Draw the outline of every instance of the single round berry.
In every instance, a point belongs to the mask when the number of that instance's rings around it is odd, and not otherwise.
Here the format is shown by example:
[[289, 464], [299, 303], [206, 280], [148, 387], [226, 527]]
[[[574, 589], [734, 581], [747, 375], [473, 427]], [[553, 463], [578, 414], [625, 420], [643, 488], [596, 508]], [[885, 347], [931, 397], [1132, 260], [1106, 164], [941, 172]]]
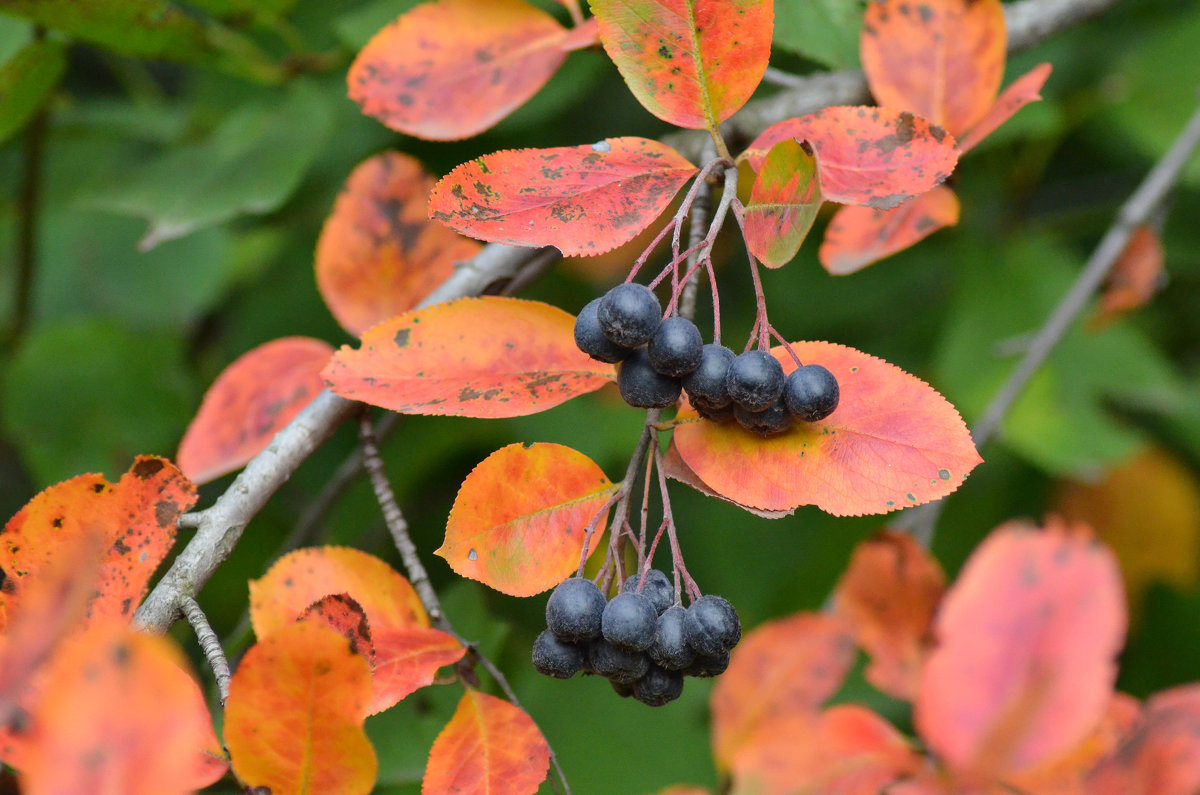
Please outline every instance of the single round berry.
[[719, 596], [710, 594], [701, 597], [692, 603], [687, 610], [684, 623], [688, 644], [701, 656], [717, 656], [732, 649], [741, 638], [741, 629], [736, 610], [728, 601]]
[[669, 670], [682, 670], [691, 665], [695, 657], [694, 650], [687, 644], [684, 622], [686, 611], [681, 605], [673, 605], [659, 616], [654, 642], [647, 652], [651, 660], [658, 665]]
[[644, 653], [618, 648], [604, 639], [598, 639], [588, 645], [588, 661], [593, 672], [615, 682], [630, 684], [643, 676], [649, 668], [649, 660]]
[[582, 668], [586, 657], [587, 649], [585, 645], [566, 642], [558, 639], [551, 631], [545, 630], [536, 638], [532, 651], [532, 662], [538, 672], [555, 678], [566, 679], [570, 678]]
[[692, 405], [699, 416], [709, 421], [719, 424], [728, 422], [735, 419], [735, 407], [732, 403], [720, 408], [713, 408], [697, 398], [691, 399]]
[[632, 683], [609, 680], [613, 690], [619, 696], [623, 698], [628, 698], [634, 696], [634, 688]]
[[715, 344], [705, 344], [702, 349], [700, 365], [683, 379], [683, 387], [687, 391], [690, 401], [695, 405], [702, 401], [708, 408], [715, 409], [724, 408], [730, 404], [731, 398], [726, 383], [726, 377], [729, 367], [735, 357], [733, 351], [723, 345]]
[[837, 407], [840, 395], [839, 385], [835, 376], [826, 368], [818, 364], [810, 364], [798, 368], [788, 376], [784, 390], [784, 401], [789, 412], [798, 419], [807, 422], [814, 422], [828, 417]]
[[681, 378], [695, 371], [702, 361], [703, 342], [699, 330], [691, 320], [683, 317], [673, 316], [662, 321], [648, 345], [649, 360], [657, 372], [668, 376]]
[[793, 419], [784, 405], [783, 400], [778, 400], [763, 410], [755, 412], [748, 411], [740, 406], [736, 406], [734, 410], [734, 416], [741, 427], [765, 437], [779, 434], [788, 430], [793, 425]]
[[[649, 599], [658, 614], [662, 613], [672, 605], [675, 601], [674, 583], [662, 570], [650, 569], [647, 573], [640, 592]], [[626, 580], [622, 587], [622, 592], [637, 592], [641, 576], [636, 573]]]
[[616, 363], [627, 357], [632, 350], [617, 345], [607, 338], [600, 329], [597, 314], [598, 307], [602, 299], [597, 298], [587, 304], [577, 317], [574, 329], [574, 337], [577, 347], [592, 358], [607, 363]]
[[680, 379], [663, 375], [657, 372], [650, 363], [646, 350], [642, 348], [633, 352], [620, 366], [618, 374], [618, 387], [622, 397], [629, 405], [640, 408], [662, 408], [675, 404], [681, 393], [681, 384]]
[[723, 673], [729, 667], [730, 655], [728, 651], [712, 656], [697, 656], [693, 661], [683, 672], [685, 676], [701, 678], [715, 677]]
[[602, 298], [597, 310], [598, 322], [603, 334], [612, 342], [624, 348], [633, 349], [650, 341], [660, 324], [662, 311], [657, 296], [646, 286], [635, 283], [624, 283], [613, 288]]
[[652, 664], [644, 676], [636, 681], [633, 686], [634, 697], [639, 701], [649, 706], [662, 706], [679, 698], [683, 689], [683, 675], [676, 671], [669, 671]]
[[618, 647], [638, 652], [645, 651], [653, 642], [657, 625], [658, 614], [651, 602], [645, 595], [634, 592], [625, 592], [617, 595], [605, 606], [602, 616], [602, 634], [604, 639]]
[[569, 642], [583, 641], [598, 637], [602, 627], [602, 614], [606, 603], [603, 593], [592, 581], [581, 578], [570, 578], [559, 584], [551, 595], [546, 606], [546, 619], [548, 628], [558, 639]]
[[749, 411], [762, 411], [778, 400], [783, 390], [785, 379], [781, 365], [771, 354], [760, 350], [751, 350], [736, 356], [730, 365], [726, 377], [726, 386], [733, 401]]

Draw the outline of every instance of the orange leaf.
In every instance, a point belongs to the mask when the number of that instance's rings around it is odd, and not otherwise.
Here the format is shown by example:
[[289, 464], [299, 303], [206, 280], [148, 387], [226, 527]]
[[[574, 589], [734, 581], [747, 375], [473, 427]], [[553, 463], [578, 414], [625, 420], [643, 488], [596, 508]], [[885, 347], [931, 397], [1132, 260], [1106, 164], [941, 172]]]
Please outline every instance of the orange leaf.
[[[598, 23], [595, 17], [591, 17], [570, 29], [564, 40], [560, 43], [560, 47], [566, 52], [588, 48], [599, 43], [598, 34]], [[575, 0], [559, 0], [569, 8], [575, 6]]]
[[728, 770], [740, 753], [760, 729], [782, 716], [807, 715], [815, 719], [818, 707], [837, 691], [854, 661], [855, 653], [852, 637], [843, 622], [829, 615], [803, 613], [766, 623], [746, 635], [732, 653], [729, 668], [716, 682], [711, 698], [714, 757], [720, 770]]
[[481, 248], [479, 243], [462, 237], [427, 218], [427, 200], [435, 182], [416, 160], [398, 152], [386, 152], [366, 160], [355, 168], [322, 230], [316, 249], [316, 280], [322, 296], [342, 327], [356, 337], [377, 323], [414, 307], [453, 272], [456, 262], [472, 258]]
[[367, 662], [352, 650], [340, 632], [317, 621], [295, 622], [253, 645], [245, 654], [231, 680], [225, 719], [225, 739], [237, 777], [249, 787], [266, 787], [274, 795], [303, 795], [334, 792], [344, 795], [371, 792], [377, 775], [377, 756], [363, 728], [372, 686]]
[[925, 657], [934, 613], [945, 588], [945, 576], [937, 561], [909, 535], [884, 532], [858, 545], [835, 591], [835, 610], [852, 627], [856, 641], [873, 659], [865, 673], [866, 679], [883, 692], [898, 699], [912, 700], [916, 695], [921, 665]]
[[200, 688], [186, 671], [186, 661], [172, 642], [164, 638], [137, 633], [118, 620], [94, 621], [88, 630], [65, 644], [46, 668], [44, 686], [31, 716], [32, 730], [22, 768], [22, 792], [37, 795], [44, 793], [122, 793], [126, 795], [163, 795], [188, 793], [217, 781], [226, 768]]
[[561, 46], [568, 33], [551, 15], [521, 0], [438, 0], [418, 5], [378, 32], [356, 57], [347, 76], [350, 98], [359, 103], [364, 113], [403, 133], [430, 140], [451, 140], [469, 137], [489, 128], [533, 96], [557, 70], [567, 55]]
[[1156, 230], [1150, 225], [1142, 225], [1135, 228], [1129, 241], [1110, 271], [1095, 316], [1090, 320], [1089, 328], [1095, 330], [1124, 314], [1145, 305], [1165, 283], [1165, 256], [1162, 243]]
[[336, 630], [346, 638], [352, 651], [363, 656], [373, 670], [376, 656], [375, 646], [372, 640], [369, 620], [363, 607], [347, 593], [338, 593], [326, 596], [312, 603], [300, 616], [298, 620], [318, 620]]
[[951, 189], [940, 185], [889, 210], [858, 206], [843, 206], [837, 210], [827, 227], [818, 254], [821, 263], [831, 275], [848, 275], [909, 247], [941, 228], [958, 224], [960, 210], [959, 200]]
[[240, 468], [265, 448], [279, 431], [323, 390], [319, 373], [334, 351], [328, 343], [307, 337], [288, 337], [265, 343], [242, 355], [223, 371], [206, 393], [199, 411], [189, 426], [180, 445], [178, 456], [179, 468], [197, 483], [202, 484]]
[[[737, 502], [766, 510], [788, 510], [810, 503], [833, 515], [884, 513], [937, 499], [955, 490], [980, 460], [967, 430], [954, 407], [925, 383], [888, 363], [851, 348], [825, 342], [797, 342], [791, 346], [804, 363], [819, 363], [833, 372], [839, 383], [841, 400], [833, 414], [818, 423], [799, 423], [785, 434], [765, 439], [731, 424], [719, 425], [706, 421], [685, 421], [696, 416], [689, 407], [679, 413], [683, 422], [674, 429], [674, 442], [683, 460], [709, 488]], [[771, 350], [788, 374], [796, 365], [781, 347]]]
[[861, 60], [872, 93], [880, 105], [908, 109], [959, 136], [984, 117], [994, 102], [1003, 74], [1006, 56], [1006, 30], [1001, 0], [925, 0], [918, 6], [907, 5], [903, 0], [879, 0], [868, 4], [860, 42]]
[[821, 193], [827, 201], [889, 209], [938, 185], [948, 177], [957, 162], [958, 154], [954, 139], [943, 129], [912, 113], [874, 107], [834, 106], [808, 115], [783, 121], [769, 127], [755, 139], [742, 155], [757, 170], [766, 154], [779, 141], [792, 138], [810, 143], [816, 153], [819, 168]]
[[1056, 522], [1044, 532], [1016, 522], [999, 527], [976, 549], [942, 603], [935, 629], [940, 644], [924, 665], [915, 711], [915, 724], [923, 739], [948, 767], [958, 771], [997, 776], [1022, 772], [1069, 752], [1098, 724], [1109, 701], [1116, 672], [1114, 659], [1124, 639], [1126, 616], [1119, 570], [1111, 552], [1094, 541], [1084, 525], [1068, 528]]
[[960, 152], [964, 153], [971, 149], [1023, 107], [1031, 102], [1041, 100], [1040, 91], [1052, 71], [1052, 66], [1046, 62], [1035, 67], [1011, 83], [1000, 95], [984, 117], [973, 126], [963, 137], [959, 144]]
[[546, 776], [549, 765], [549, 749], [541, 733], [527, 713], [506, 701], [467, 688], [454, 715], [439, 735], [432, 748], [422, 787], [422, 795], [533, 795]]
[[375, 714], [391, 707], [416, 690], [432, 683], [439, 668], [455, 663], [465, 655], [466, 649], [452, 636], [437, 629], [411, 627], [407, 628], [387, 628], [375, 634], [375, 660], [372, 675], [372, 695], [368, 714]]
[[664, 474], [668, 477], [690, 486], [708, 496], [727, 502], [762, 518], [775, 519], [782, 518], [794, 514], [795, 509], [780, 511], [772, 511], [764, 510], [736, 502], [708, 487], [682, 459], [672, 438], [663, 457], [662, 463]]
[[1098, 765], [1087, 779], [1088, 795], [1192, 795], [1200, 790], [1200, 685], [1192, 683], [1167, 690], [1153, 696], [1147, 701], [1143, 712], [1114, 751]]
[[592, 359], [580, 351], [573, 340], [574, 317], [558, 308], [539, 302], [489, 296], [461, 299], [412, 311], [380, 324], [364, 334], [361, 349], [341, 348], [322, 374], [330, 388], [339, 395], [403, 413], [497, 418], [528, 415], [549, 409], [573, 397], [590, 392], [614, 380], [615, 367]]
[[196, 501], [195, 487], [166, 459], [141, 455], [117, 484], [110, 484], [99, 474], [80, 475], [42, 491], [6, 523], [0, 545], [0, 570], [5, 574], [0, 600], [4, 617], [18, 610], [29, 584], [36, 581], [65, 547], [82, 543], [89, 534], [99, 534], [105, 547], [96, 592], [88, 610], [89, 620], [112, 616], [129, 618], [147, 590], [147, 582], [174, 542], [177, 518]]
[[810, 148], [792, 139], [785, 139], [774, 145], [763, 160], [752, 187], [750, 201], [745, 208], [745, 240], [750, 251], [768, 267], [777, 268], [787, 264], [795, 256], [808, 233], [822, 203], [816, 161]]
[[774, 5], [768, 0], [591, 0], [591, 8], [599, 22], [599, 37], [636, 98], [655, 116], [679, 127], [717, 129], [717, 125], [742, 107], [760, 82], [769, 61]]
[[[594, 462], [583, 454], [563, 445], [540, 443], [531, 445], [511, 444], [491, 454], [469, 474], [462, 484], [448, 518], [445, 543], [434, 553], [444, 558], [456, 572], [511, 596], [532, 596], [558, 584], [578, 567], [586, 528], [617, 489]], [[589, 556], [599, 543], [606, 520], [600, 518], [590, 540]]]
[[624, 136], [582, 146], [500, 151], [457, 166], [435, 186], [429, 201], [430, 217], [473, 238], [519, 246], [555, 245], [565, 256], [601, 254], [630, 240], [655, 219], [697, 169], [670, 146], [648, 139]]

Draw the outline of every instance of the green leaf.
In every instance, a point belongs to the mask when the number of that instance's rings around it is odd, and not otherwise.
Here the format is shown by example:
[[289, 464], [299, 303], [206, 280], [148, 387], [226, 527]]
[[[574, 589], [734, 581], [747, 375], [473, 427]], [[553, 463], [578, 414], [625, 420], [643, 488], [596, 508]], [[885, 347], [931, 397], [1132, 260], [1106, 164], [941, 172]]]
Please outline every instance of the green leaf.
[[280, 19], [290, 12], [298, 0], [189, 0], [190, 5], [200, 8], [217, 18], [238, 21], [248, 17], [260, 21], [268, 21]]
[[427, 0], [373, 0], [339, 15], [332, 26], [339, 40], [348, 47], [356, 51], [363, 48], [384, 26], [393, 22], [400, 16]]
[[31, 41], [33, 34], [33, 26], [27, 21], [0, 13], [0, 64], [4, 64]]
[[283, 101], [275, 105], [248, 105], [233, 112], [208, 138], [193, 146], [175, 149], [129, 174], [123, 181], [94, 194], [89, 203], [93, 208], [145, 218], [151, 224], [138, 247], [147, 251], [162, 242], [243, 215], [269, 213], [279, 208], [294, 192], [323, 145], [330, 126], [330, 113], [320, 93], [308, 83], [297, 81]]
[[776, 0], [774, 43], [781, 48], [833, 69], [855, 68], [859, 66], [859, 39], [865, 8], [864, 0]]
[[0, 143], [5, 140], [24, 126], [33, 116], [60, 81], [67, 65], [66, 50], [64, 43], [54, 40], [43, 39], [29, 43], [0, 68]]

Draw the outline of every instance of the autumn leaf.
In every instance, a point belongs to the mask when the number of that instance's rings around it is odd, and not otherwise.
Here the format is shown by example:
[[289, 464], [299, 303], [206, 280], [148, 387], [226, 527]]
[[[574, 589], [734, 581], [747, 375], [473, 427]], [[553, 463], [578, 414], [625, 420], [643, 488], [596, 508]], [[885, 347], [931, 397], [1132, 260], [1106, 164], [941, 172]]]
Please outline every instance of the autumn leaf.
[[1099, 763], [1087, 778], [1086, 791], [1090, 795], [1192, 795], [1200, 790], [1200, 685], [1192, 683], [1161, 692], [1148, 699], [1140, 716], [1129, 729], [1117, 747]]
[[593, 13], [599, 21], [599, 38], [636, 98], [654, 115], [678, 127], [713, 129], [744, 105], [760, 82], [768, 64], [772, 36], [773, 4], [770, 0], [590, 0]]
[[1110, 270], [1096, 311], [1088, 324], [1089, 330], [1096, 331], [1125, 314], [1147, 304], [1164, 285], [1166, 281], [1164, 248], [1157, 231], [1150, 225], [1142, 225], [1135, 228], [1127, 244]]
[[404, 413], [494, 418], [520, 416], [547, 410], [571, 398], [600, 388], [615, 379], [615, 367], [594, 360], [580, 351], [574, 341], [574, 316], [547, 304], [502, 297], [464, 298], [410, 312], [378, 325], [363, 335], [361, 349], [342, 348], [322, 373], [330, 389], [341, 396]]
[[[799, 423], [786, 433], [765, 439], [731, 424], [720, 425], [696, 419], [694, 411], [686, 406], [679, 414], [673, 440], [682, 459], [711, 490], [739, 503], [770, 511], [786, 511], [810, 503], [833, 515], [884, 513], [938, 499], [955, 490], [980, 460], [967, 430], [954, 407], [928, 385], [892, 365], [851, 348], [825, 342], [797, 342], [791, 346], [803, 362], [821, 364], [837, 376], [841, 401], [832, 415], [816, 423]], [[797, 366], [781, 348], [771, 350], [788, 374]]]
[[818, 253], [819, 261], [831, 275], [848, 275], [913, 245], [939, 229], [958, 224], [960, 210], [959, 200], [951, 189], [940, 184], [927, 192], [909, 200], [890, 210], [884, 210], [861, 206], [844, 206], [838, 209], [827, 226]]
[[1000, 95], [984, 117], [973, 126], [962, 137], [959, 143], [960, 152], [964, 153], [973, 148], [988, 135], [1014, 115], [1019, 110], [1027, 104], [1041, 99], [1040, 91], [1052, 71], [1052, 65], [1043, 62], [1011, 83]]
[[763, 160], [751, 189], [750, 201], [745, 208], [745, 241], [752, 254], [768, 267], [777, 268], [787, 264], [795, 256], [808, 233], [822, 204], [816, 159], [808, 146], [792, 139], [785, 139], [774, 145]]
[[360, 604], [347, 593], [335, 593], [321, 598], [314, 602], [300, 615], [299, 620], [310, 620], [319, 621], [336, 630], [345, 637], [352, 651], [362, 656], [373, 670], [375, 662], [375, 649], [371, 638], [370, 623], [365, 611]]
[[583, 454], [563, 445], [540, 443], [531, 445], [511, 444], [489, 455], [464, 479], [448, 518], [445, 543], [434, 553], [444, 558], [457, 573], [512, 596], [531, 596], [553, 587], [578, 569], [586, 529], [591, 522], [596, 529], [591, 536], [588, 555], [595, 550], [603, 533], [605, 518], [596, 516], [617, 489], [594, 462]]
[[729, 668], [716, 682], [711, 698], [714, 757], [719, 770], [727, 771], [758, 730], [783, 716], [805, 714], [814, 719], [821, 704], [837, 691], [854, 661], [855, 648], [847, 626], [839, 619], [823, 614], [803, 613], [764, 624], [746, 635], [732, 653]]
[[698, 170], [675, 150], [665, 144], [641, 137], [611, 138], [591, 145], [502, 151], [474, 159], [455, 168], [435, 186], [429, 200], [429, 216], [463, 234], [483, 240], [520, 246], [555, 245], [565, 256], [601, 254], [628, 241], [656, 219], [686, 181]]
[[827, 201], [889, 209], [940, 184], [948, 177], [957, 162], [958, 154], [954, 139], [945, 130], [910, 112], [862, 106], [833, 106], [811, 114], [774, 124], [762, 132], [741, 156], [757, 169], [769, 150], [780, 141], [790, 139], [809, 142], [816, 153], [822, 195]]
[[708, 496], [727, 502], [762, 518], [774, 519], [783, 518], [791, 515], [795, 512], [795, 508], [782, 511], [772, 511], [760, 509], [734, 501], [708, 487], [684, 461], [679, 454], [672, 438], [663, 456], [662, 463], [664, 474], [670, 478], [685, 484]]
[[350, 96], [364, 111], [392, 129], [427, 140], [451, 140], [469, 137], [489, 128], [533, 96], [554, 74], [567, 56], [562, 44], [569, 34], [551, 15], [522, 0], [439, 0], [418, 5], [381, 30], [358, 54], [347, 75]]
[[316, 279], [321, 295], [341, 326], [356, 337], [377, 323], [411, 309], [451, 275], [457, 262], [473, 258], [482, 246], [427, 219], [427, 200], [435, 181], [415, 159], [398, 152], [386, 152], [367, 159], [353, 170], [329, 217], [325, 221], [316, 249]]
[[304, 337], [288, 337], [265, 343], [244, 354], [227, 367], [208, 390], [197, 414], [189, 425], [177, 455], [180, 469], [197, 484], [205, 483], [239, 468], [268, 446], [276, 434], [323, 390], [319, 373], [334, 351], [331, 345], [320, 340]]
[[245, 654], [231, 680], [225, 718], [225, 741], [230, 753], [234, 772], [248, 787], [266, 787], [274, 795], [313, 795], [336, 792], [345, 795], [372, 792], [378, 765], [375, 752], [363, 728], [371, 691], [370, 667], [338, 631], [316, 620], [289, 624], [251, 647]]
[[372, 670], [372, 695], [367, 711], [373, 715], [388, 709], [419, 688], [432, 684], [439, 668], [459, 662], [468, 650], [451, 635], [438, 629], [415, 627], [401, 628], [386, 626], [374, 633], [375, 658]]
[[1096, 543], [1084, 526], [1068, 527], [1056, 521], [1045, 532], [1016, 522], [999, 527], [976, 549], [943, 601], [934, 627], [939, 644], [924, 666], [915, 707], [915, 726], [927, 744], [950, 769], [975, 775], [1001, 776], [1018, 773], [1048, 762], [1069, 751], [1091, 731], [1106, 711], [1116, 673], [1115, 658], [1125, 636], [1126, 616], [1119, 570], [1112, 552]]
[[945, 575], [936, 560], [908, 534], [884, 532], [858, 545], [834, 592], [834, 609], [852, 628], [856, 642], [873, 658], [865, 673], [866, 679], [883, 692], [896, 698], [911, 701], [916, 697], [921, 668], [931, 641], [931, 623], [945, 587]]
[[454, 715], [436, 739], [431, 751], [422, 787], [422, 795], [533, 795], [546, 776], [549, 765], [548, 745], [532, 719], [521, 709], [504, 700], [467, 688]]

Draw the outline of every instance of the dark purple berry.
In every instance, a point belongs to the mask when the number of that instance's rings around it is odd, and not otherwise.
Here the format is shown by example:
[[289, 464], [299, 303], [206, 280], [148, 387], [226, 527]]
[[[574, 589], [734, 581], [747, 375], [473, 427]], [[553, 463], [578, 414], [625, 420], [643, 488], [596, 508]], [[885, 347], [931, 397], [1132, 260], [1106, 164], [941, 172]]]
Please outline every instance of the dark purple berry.
[[623, 698], [628, 698], [634, 696], [634, 688], [632, 683], [609, 680], [613, 690], [619, 696]]
[[656, 629], [658, 615], [653, 605], [645, 595], [633, 592], [625, 592], [617, 595], [605, 606], [602, 616], [602, 634], [604, 639], [618, 647], [638, 652], [645, 651], [653, 642]]
[[703, 401], [707, 408], [718, 409], [728, 406], [731, 400], [726, 384], [726, 377], [729, 367], [735, 357], [733, 351], [723, 345], [715, 344], [705, 344], [702, 349], [701, 361], [697, 369], [683, 379], [683, 386], [694, 406]]
[[683, 317], [675, 316], [664, 319], [648, 344], [648, 351], [651, 364], [659, 373], [673, 377], [683, 377], [695, 371], [702, 361], [703, 342], [700, 332], [692, 321]]
[[654, 642], [647, 652], [653, 662], [667, 670], [682, 670], [691, 665], [695, 657], [694, 650], [688, 645], [684, 628], [685, 610], [681, 605], [673, 605], [659, 616]]
[[549, 630], [560, 640], [571, 642], [585, 641], [599, 636], [602, 628], [602, 614], [606, 604], [604, 596], [598, 587], [589, 580], [581, 578], [570, 578], [559, 584], [551, 595], [546, 606], [546, 619]]
[[649, 668], [649, 660], [644, 653], [631, 651], [619, 648], [603, 639], [597, 639], [588, 646], [588, 661], [593, 672], [615, 682], [630, 684], [643, 676]]
[[570, 678], [582, 668], [586, 659], [587, 649], [585, 645], [566, 642], [558, 639], [551, 631], [545, 630], [539, 634], [533, 646], [532, 661], [535, 668], [539, 673], [564, 680]]
[[778, 400], [783, 390], [785, 379], [781, 365], [773, 356], [763, 350], [751, 350], [736, 356], [730, 365], [726, 377], [726, 386], [733, 401], [749, 411], [762, 411]]
[[624, 283], [613, 288], [602, 298], [597, 310], [598, 322], [603, 334], [612, 342], [624, 348], [633, 349], [650, 341], [660, 324], [662, 311], [657, 297], [648, 287], [635, 283]]
[[740, 406], [735, 406], [734, 415], [739, 425], [745, 429], [763, 436], [772, 436], [786, 431], [793, 425], [793, 419], [787, 410], [782, 400], [778, 400], [762, 411], [754, 412], [749, 411]]
[[688, 643], [699, 655], [712, 657], [731, 650], [741, 638], [741, 629], [736, 610], [728, 601], [719, 596], [710, 594], [701, 597], [692, 603], [686, 612], [684, 624]]
[[634, 696], [637, 700], [649, 706], [662, 706], [679, 698], [683, 689], [683, 675], [676, 671], [669, 671], [652, 664], [644, 676], [636, 681], [633, 686]]
[[697, 656], [693, 661], [683, 672], [685, 676], [701, 678], [715, 677], [723, 673], [728, 667], [731, 655], [727, 651], [713, 656]]
[[784, 401], [789, 412], [801, 421], [814, 422], [828, 417], [836, 408], [839, 402], [840, 392], [837, 379], [828, 369], [818, 364], [810, 364], [798, 368], [788, 376], [784, 391]]
[[629, 405], [640, 408], [662, 408], [675, 404], [681, 393], [681, 384], [680, 379], [663, 375], [654, 370], [645, 349], [641, 348], [633, 352], [620, 366], [618, 374], [618, 387], [622, 397]]
[[732, 403], [720, 408], [714, 408], [697, 398], [692, 398], [691, 401], [693, 407], [699, 416], [709, 421], [719, 424], [728, 422], [735, 419], [735, 407]]
[[[647, 573], [640, 592], [649, 599], [659, 615], [675, 602], [674, 583], [662, 570], [650, 569]], [[639, 574], [635, 573], [626, 580], [622, 587], [622, 592], [637, 592], [640, 578]]]
[[597, 298], [587, 304], [577, 317], [574, 329], [574, 337], [578, 348], [592, 358], [607, 363], [616, 363], [627, 357], [632, 350], [616, 345], [602, 333], [598, 322], [597, 311], [601, 298]]

